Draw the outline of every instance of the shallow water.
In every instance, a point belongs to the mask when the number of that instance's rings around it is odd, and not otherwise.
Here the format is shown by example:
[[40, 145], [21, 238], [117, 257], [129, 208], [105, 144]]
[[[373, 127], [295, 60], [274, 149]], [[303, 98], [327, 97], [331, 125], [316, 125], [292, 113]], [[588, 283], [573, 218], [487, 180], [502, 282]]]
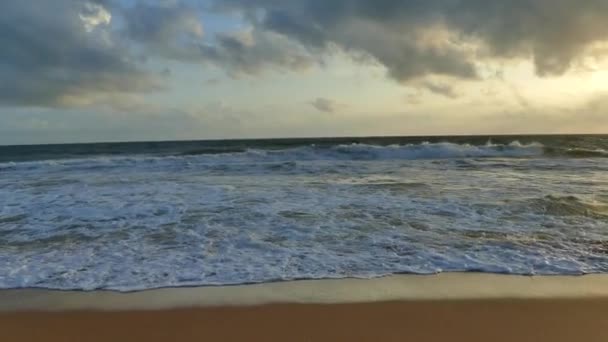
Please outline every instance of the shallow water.
[[429, 273], [463, 271], [522, 274], [573, 274], [608, 273], [608, 137], [552, 137], [444, 138], [409, 138], [361, 139], [354, 144], [349, 139], [242, 142], [206, 142], [81, 145], [0, 148], [0, 288], [41, 287], [64, 289], [113, 289], [125, 291], [170, 286], [238, 284], [282, 280], [380, 276], [397, 273]]

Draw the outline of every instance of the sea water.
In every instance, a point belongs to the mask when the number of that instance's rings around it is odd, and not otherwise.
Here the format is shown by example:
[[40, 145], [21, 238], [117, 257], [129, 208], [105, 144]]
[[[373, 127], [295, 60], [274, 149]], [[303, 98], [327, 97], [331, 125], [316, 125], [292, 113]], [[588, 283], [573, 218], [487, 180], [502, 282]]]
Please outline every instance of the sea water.
[[365, 278], [401, 273], [482, 272], [512, 274], [571, 275], [608, 272], [608, 136], [521, 136], [517, 137], [451, 137], [299, 139], [21, 146], [0, 146], [0, 288], [107, 289], [126, 291], [173, 286], [226, 285], [300, 279]]

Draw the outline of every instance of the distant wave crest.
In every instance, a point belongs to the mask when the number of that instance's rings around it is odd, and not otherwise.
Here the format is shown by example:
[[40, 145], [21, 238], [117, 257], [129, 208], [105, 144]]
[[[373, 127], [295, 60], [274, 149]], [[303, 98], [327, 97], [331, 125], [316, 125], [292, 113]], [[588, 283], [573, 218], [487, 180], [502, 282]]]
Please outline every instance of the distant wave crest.
[[514, 141], [508, 144], [496, 144], [489, 142], [483, 145], [459, 144], [447, 142], [437, 143], [426, 142], [418, 144], [395, 145], [347, 144], [324, 146], [310, 145], [281, 149], [204, 149], [187, 151], [179, 154], [165, 155], [98, 156], [87, 158], [0, 163], [0, 172], [21, 169], [37, 169], [41, 167], [73, 167], [82, 168], [111, 167], [137, 164], [154, 165], [158, 163], [177, 163], [196, 164], [200, 163], [217, 165], [224, 164], [279, 163], [303, 161], [337, 161], [360, 160], [364, 161], [383, 160], [415, 160], [448, 159], [485, 158], [523, 158], [546, 157], [587, 158], [601, 158], [608, 157], [608, 151], [600, 149], [575, 149], [548, 147], [540, 143], [535, 142], [523, 144], [518, 141]]
[[573, 148], [555, 148], [547, 147], [545, 150], [545, 154], [551, 156], [563, 156], [575, 158], [608, 158], [608, 151], [601, 149], [595, 149]]
[[467, 144], [441, 143], [427, 143], [407, 145], [400, 145], [380, 146], [359, 144], [347, 145], [339, 145], [332, 148], [332, 152], [356, 158], [365, 159], [404, 159], [408, 160], [423, 159], [443, 159], [466, 158], [501, 157], [530, 157], [542, 155], [544, 146], [538, 143], [522, 144], [517, 140], [507, 145], [502, 145], [489, 143], [479, 146]]

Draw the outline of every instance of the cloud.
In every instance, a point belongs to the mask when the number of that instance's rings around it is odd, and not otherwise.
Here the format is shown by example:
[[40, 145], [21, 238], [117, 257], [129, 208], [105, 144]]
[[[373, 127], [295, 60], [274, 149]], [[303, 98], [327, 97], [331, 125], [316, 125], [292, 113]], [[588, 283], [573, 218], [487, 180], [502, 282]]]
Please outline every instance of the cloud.
[[139, 0], [131, 7], [121, 10], [126, 26], [124, 33], [130, 40], [143, 46], [146, 56], [155, 56], [181, 62], [199, 64], [210, 64], [221, 67], [234, 77], [244, 74], [257, 74], [268, 67], [290, 70], [301, 70], [309, 67], [315, 63], [315, 58], [299, 44], [279, 34], [265, 30], [258, 30], [252, 27], [219, 32], [207, 37], [204, 32], [200, 6], [195, 6], [184, 1], [146, 2]]
[[427, 80], [422, 83], [421, 86], [422, 88], [426, 89], [432, 93], [452, 99], [455, 99], [461, 96], [452, 85], [448, 83], [439, 82], [435, 82]]
[[[199, 0], [59, 0], [49, 1], [21, 0], [0, 2], [0, 106], [81, 107], [107, 105], [128, 108], [139, 103], [145, 94], [165, 89], [172, 74], [151, 70], [154, 64], [161, 70], [168, 64], [175, 62], [197, 65], [212, 65], [225, 69], [230, 76], [256, 75], [266, 70], [291, 71], [322, 65], [325, 58], [338, 50], [350, 53], [358, 63], [376, 63], [385, 67], [389, 77], [404, 84], [419, 85], [433, 93], [452, 98], [458, 95], [450, 83], [455, 79], [477, 80], [483, 78], [480, 66], [487, 62], [509, 60], [528, 60], [534, 63], [538, 76], [560, 75], [568, 71], [584, 57], [602, 58], [608, 51], [599, 44], [608, 40], [608, 2], [604, 0], [528, 0], [506, 1], [458, 0]], [[239, 23], [227, 29], [205, 31], [203, 16], [230, 16]], [[427, 80], [447, 80], [439, 83]]]
[[125, 52], [124, 46], [112, 36], [108, 26], [113, 18], [107, 7], [106, 1], [80, 1], [72, 0], [40, 1], [21, 0], [23, 1], [5, 1], [0, 4], [0, 77], [0, 105], [11, 106], [69, 106], [75, 104], [86, 104], [102, 97], [110, 98], [127, 93], [139, 93], [160, 89], [162, 85], [156, 74], [147, 72], [138, 67], [135, 59]]
[[464, 0], [430, 0], [426, 1], [410, 0], [283, 0], [216, 0], [218, 8], [241, 11], [257, 27], [282, 34], [310, 48], [323, 49], [333, 44], [347, 50], [367, 53], [387, 68], [389, 76], [398, 81], [404, 82], [431, 74], [452, 76], [458, 78], [478, 78], [476, 65], [481, 59], [528, 59], [534, 62], [538, 75], [545, 76], [563, 74], [596, 43], [608, 39], [608, 26], [604, 24], [608, 13], [608, 3], [604, 0], [528, 0], [506, 1]]
[[409, 92], [405, 94], [404, 98], [404, 102], [409, 105], [414, 106], [416, 106], [422, 104], [421, 94], [419, 90], [414, 92]]
[[225, 69], [231, 76], [238, 76], [244, 74], [255, 75], [268, 68], [277, 68], [285, 70], [302, 70], [310, 67], [316, 63], [316, 58], [311, 55], [299, 45], [278, 34], [254, 29], [248, 29], [241, 31], [217, 34], [213, 43], [201, 46], [200, 51], [201, 62], [212, 63]]
[[203, 24], [200, 19], [198, 10], [175, 1], [155, 2], [138, 1], [131, 7], [123, 8], [121, 12], [125, 22], [124, 34], [131, 40], [143, 45], [145, 54], [156, 55], [169, 59], [191, 61], [200, 58], [199, 46], [204, 36]]
[[105, 7], [97, 3], [87, 2], [79, 15], [79, 16], [82, 21], [87, 32], [91, 32], [101, 25], [106, 25], [110, 24], [112, 16]]
[[[0, 4], [0, 80], [0, 106], [17, 107], [53, 107], [62, 108], [104, 106], [116, 106], [118, 111], [137, 105], [145, 94], [166, 89], [171, 75], [168, 68], [163, 68], [162, 63], [178, 62], [201, 65], [212, 64], [225, 69], [230, 75], [257, 74], [267, 68], [291, 70], [302, 70], [315, 63], [314, 58], [300, 44], [274, 32], [257, 30], [253, 28], [218, 33], [206, 38], [201, 17], [201, 6], [191, 1], [188, 6], [185, 1], [149, 1], [137, 0], [130, 4], [115, 0], [67, 0], [45, 1], [23, 0], [19, 1], [5, 1]], [[154, 59], [156, 64], [160, 70], [151, 70], [151, 64], [146, 61]]]
[[332, 100], [325, 98], [318, 98], [313, 101], [309, 103], [316, 109], [321, 112], [330, 113], [334, 113], [341, 105]]

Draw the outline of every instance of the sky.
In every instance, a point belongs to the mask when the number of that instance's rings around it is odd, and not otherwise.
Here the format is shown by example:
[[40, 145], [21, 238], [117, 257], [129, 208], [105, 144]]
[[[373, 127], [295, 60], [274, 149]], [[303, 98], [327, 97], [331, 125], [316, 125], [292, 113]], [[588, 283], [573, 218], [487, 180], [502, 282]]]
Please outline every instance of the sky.
[[0, 144], [17, 144], [281, 137], [567, 133], [608, 133], [608, 24], [608, 1], [602, 0], [160, 0], [22, 0], [0, 2]]

